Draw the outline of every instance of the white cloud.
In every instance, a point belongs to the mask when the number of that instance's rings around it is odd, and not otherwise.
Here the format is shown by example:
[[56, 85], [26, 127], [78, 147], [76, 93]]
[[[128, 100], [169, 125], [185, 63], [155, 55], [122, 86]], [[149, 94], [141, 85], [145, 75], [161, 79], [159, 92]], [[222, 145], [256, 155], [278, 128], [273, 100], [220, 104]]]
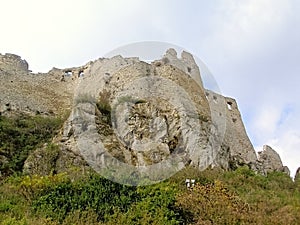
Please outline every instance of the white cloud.
[[255, 120], [253, 125], [253, 129], [256, 131], [258, 140], [262, 137], [271, 136], [273, 136], [275, 132], [277, 127], [277, 123], [279, 122], [281, 114], [281, 108], [275, 107], [277, 106], [272, 106], [271, 103], [270, 104], [263, 106], [260, 110], [258, 109], [255, 116]]
[[276, 150], [281, 157], [283, 164], [288, 166], [291, 172], [291, 176], [294, 177], [296, 170], [300, 167], [300, 163], [298, 155], [299, 155], [300, 138], [300, 134], [299, 130], [290, 130], [275, 139], [273, 139], [266, 141], [266, 144], [270, 145], [274, 149]]
[[[47, 72], [52, 66], [63, 67], [81, 65], [88, 61], [100, 57], [119, 46], [133, 42], [148, 41], [165, 41], [179, 45], [198, 55], [208, 66], [225, 94], [236, 98], [243, 115], [247, 118], [245, 125], [255, 146], [270, 143], [286, 156], [283, 160], [286, 164], [300, 162], [300, 154], [295, 152], [300, 124], [298, 117], [300, 110], [299, 99], [300, 69], [298, 60], [300, 56], [300, 29], [299, 2], [292, 0], [257, 0], [175, 1], [163, 1], [155, 0], [151, 1], [133, 0], [122, 1], [100, 0], [53, 0], [49, 1], [31, 0], [12, 0], [1, 2], [1, 20], [0, 53], [8, 52], [18, 54], [29, 62], [31, 68], [36, 72], [40, 71]], [[284, 115], [287, 105], [293, 108], [293, 112]]]
[[245, 55], [250, 54], [253, 48], [257, 49], [259, 46], [268, 44], [270, 41], [270, 37], [275, 36], [281, 30], [285, 23], [287, 16], [290, 11], [291, 6], [289, 1], [259, 0], [246, 0], [242, 1], [230, 0], [228, 1], [221, 1], [214, 18], [215, 21], [214, 26], [214, 31], [211, 36], [207, 38], [207, 43], [215, 43], [214, 51], [221, 53], [221, 61], [229, 57], [233, 57], [236, 59], [242, 59]]
[[99, 1], [94, 0], [80, 1], [60, 1], [56, 0], [52, 1], [39, 1], [35, 0], [21, 1], [16, 1], [12, 0], [7, 2], [1, 6], [3, 13], [0, 14], [1, 21], [8, 21], [0, 28], [6, 33], [0, 37], [0, 48], [1, 52], [9, 52], [19, 54], [28, 60], [32, 68], [35, 72], [40, 71], [39, 67], [45, 72], [53, 66], [62, 67], [77, 65], [101, 56], [117, 44], [126, 41], [126, 37], [130, 39], [135, 26], [134, 20], [138, 21], [135, 17], [139, 1], [134, 0], [128, 1], [117, 1], [119, 2], [105, 0]]
[[[300, 26], [298, 13], [299, 5], [296, 1], [250, 0], [241, 1], [231, 0], [227, 1], [221, 1], [210, 23], [214, 25], [212, 31], [198, 49], [205, 50], [203, 54], [208, 65], [224, 93], [237, 99], [242, 115], [248, 119], [244, 121], [254, 146], [261, 146], [269, 143], [274, 149], [279, 151], [283, 161], [294, 173], [296, 167], [300, 165], [300, 152], [297, 148], [300, 123], [298, 116], [300, 112], [299, 97], [299, 63], [295, 63], [296, 58], [300, 57], [299, 47]], [[286, 112], [292, 107], [292, 112]]]
[[[299, 156], [300, 150], [300, 129], [299, 131], [300, 123], [298, 117], [300, 109], [299, 104], [294, 104], [292, 109], [289, 104], [285, 106], [273, 108], [273, 112], [271, 109], [267, 114], [267, 110], [261, 114], [259, 113], [252, 119], [257, 120], [257, 125], [256, 123], [252, 129], [253, 129], [252, 133], [255, 133], [256, 145], [256, 150], [261, 151], [261, 147], [263, 144], [267, 144], [277, 151], [281, 157], [283, 164], [289, 167], [291, 171], [291, 176], [294, 176], [297, 168], [300, 167], [300, 160]], [[259, 121], [269, 121], [264, 124], [260, 125], [258, 118], [262, 119]], [[254, 128], [257, 127], [257, 130]], [[274, 106], [276, 105], [274, 102]]]

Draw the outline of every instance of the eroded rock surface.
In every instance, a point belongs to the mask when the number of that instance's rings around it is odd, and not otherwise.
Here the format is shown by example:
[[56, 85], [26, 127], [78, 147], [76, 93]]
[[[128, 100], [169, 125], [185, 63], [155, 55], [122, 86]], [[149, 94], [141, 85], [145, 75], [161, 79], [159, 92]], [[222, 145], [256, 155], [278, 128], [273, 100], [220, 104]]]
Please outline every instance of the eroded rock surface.
[[[52, 170], [61, 171], [73, 164], [86, 166], [84, 160], [91, 165], [104, 165], [107, 157], [112, 157], [119, 162], [136, 167], [145, 167], [161, 163], [171, 158], [175, 153], [182, 157], [180, 166], [191, 164], [201, 169], [217, 166], [226, 170], [233, 169], [243, 165], [247, 165], [254, 170], [264, 174], [271, 171], [282, 171], [289, 173], [288, 168], [283, 166], [280, 157], [274, 150], [267, 146], [257, 157], [253, 147], [246, 133], [236, 101], [231, 98], [220, 95], [204, 88], [199, 69], [191, 53], [182, 52], [180, 59], [174, 49], [169, 49], [162, 58], [149, 64], [141, 61], [137, 58], [124, 58], [120, 56], [109, 58], [101, 58], [79, 67], [60, 69], [54, 68], [45, 74], [33, 74], [29, 69], [28, 63], [20, 57], [12, 54], [0, 55], [0, 80], [4, 85], [0, 85], [0, 112], [4, 115], [19, 111], [34, 114], [54, 115], [71, 112], [61, 132], [52, 142], [59, 145], [60, 153], [49, 163], [40, 168], [42, 175]], [[25, 170], [29, 173], [37, 173], [39, 167], [38, 162], [47, 158], [47, 147], [35, 151], [27, 160]], [[95, 147], [92, 143], [96, 143], [102, 148]]]
[[258, 153], [258, 161], [262, 163], [263, 171], [267, 172], [266, 173], [274, 171], [279, 171], [287, 173], [289, 176], [290, 172], [289, 169], [285, 166], [283, 166], [281, 159], [278, 153], [268, 145], [264, 145], [263, 147], [263, 151], [259, 152]]

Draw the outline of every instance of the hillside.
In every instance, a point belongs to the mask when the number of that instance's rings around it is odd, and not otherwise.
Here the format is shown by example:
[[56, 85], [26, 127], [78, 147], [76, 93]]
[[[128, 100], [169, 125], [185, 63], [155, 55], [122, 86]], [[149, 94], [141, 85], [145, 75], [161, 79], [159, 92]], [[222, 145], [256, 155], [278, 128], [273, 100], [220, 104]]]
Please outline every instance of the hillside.
[[[299, 224], [300, 194], [300, 180], [292, 181], [289, 176], [281, 172], [273, 172], [265, 176], [256, 174], [247, 167], [241, 167], [234, 171], [227, 172], [216, 169], [208, 169], [201, 172], [195, 168], [186, 168], [167, 180], [155, 185], [134, 187], [118, 184], [104, 178], [92, 171], [83, 171], [76, 166], [66, 172], [44, 176], [32, 175], [34, 176], [15, 175], [8, 178], [0, 187], [0, 218], [1, 224], [105, 224], [248, 224]], [[195, 187], [186, 188], [185, 182], [186, 178], [195, 179]]]
[[[282, 164], [280, 157], [271, 147], [267, 146], [257, 156], [246, 133], [236, 101], [204, 88], [202, 82], [201, 73], [191, 54], [183, 51], [179, 59], [174, 49], [169, 49], [163, 58], [150, 63], [143, 62], [136, 58], [125, 58], [118, 56], [98, 59], [80, 67], [61, 69], [54, 68], [46, 74], [33, 74], [28, 68], [28, 63], [20, 57], [12, 54], [0, 55], [0, 82], [0, 91], [0, 224], [300, 224], [300, 169], [298, 170], [294, 182], [289, 176], [289, 169]], [[196, 183], [187, 189], [186, 179], [194, 179]]]

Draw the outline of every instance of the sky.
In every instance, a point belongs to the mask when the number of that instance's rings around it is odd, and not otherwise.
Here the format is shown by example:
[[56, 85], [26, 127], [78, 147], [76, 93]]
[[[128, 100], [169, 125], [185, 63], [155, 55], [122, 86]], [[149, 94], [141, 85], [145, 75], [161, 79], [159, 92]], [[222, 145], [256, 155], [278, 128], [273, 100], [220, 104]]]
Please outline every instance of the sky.
[[1, 24], [0, 47], [0, 53], [12, 53], [17, 54], [28, 61], [30, 68], [34, 72], [47, 72], [53, 67], [62, 68], [78, 66], [104, 56], [115, 48], [132, 43], [147, 41], [166, 42], [184, 48], [202, 60], [213, 75], [223, 95], [233, 97], [237, 100], [247, 132], [256, 150], [261, 152], [263, 144], [268, 144], [279, 153], [284, 164], [290, 168], [292, 176], [300, 165], [300, 94], [300, 1], [296, 0], [183, 0], [72, 0], [12, 0], [8, 1], [0, 0], [1, 9], [0, 18]]

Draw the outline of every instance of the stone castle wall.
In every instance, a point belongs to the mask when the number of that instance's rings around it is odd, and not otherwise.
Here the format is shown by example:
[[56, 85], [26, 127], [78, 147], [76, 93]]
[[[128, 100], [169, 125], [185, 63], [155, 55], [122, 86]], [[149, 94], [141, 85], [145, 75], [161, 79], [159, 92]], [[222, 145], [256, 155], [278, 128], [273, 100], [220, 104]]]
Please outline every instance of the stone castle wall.
[[25, 72], [25, 73], [29, 72], [29, 66], [26, 60], [21, 59], [21, 57], [17, 55], [8, 53], [7, 53], [4, 55], [0, 54], [0, 68], [6, 72], [10, 73]]
[[[179, 59], [174, 49], [169, 49], [162, 58], [149, 64], [142, 62], [137, 58], [124, 58], [120, 56], [116, 56], [109, 59], [103, 58], [90, 62], [80, 67], [60, 69], [54, 68], [47, 73], [34, 74], [29, 71], [28, 63], [19, 56], [11, 54], [0, 55], [0, 108], [0, 113], [9, 114], [15, 111], [26, 112], [32, 114], [60, 114], [67, 110], [71, 111], [73, 106], [84, 97], [88, 96], [97, 97], [101, 91], [110, 89], [112, 92], [126, 88], [135, 76], [142, 78], [149, 76], [158, 76], [172, 81], [176, 85], [180, 86], [188, 92], [196, 102], [197, 107], [201, 106], [198, 111], [205, 128], [198, 134], [201, 134], [200, 142], [205, 143], [201, 138], [206, 138], [208, 143], [205, 149], [212, 152], [196, 153], [194, 149], [190, 155], [196, 154], [198, 158], [190, 160], [203, 169], [200, 165], [202, 159], [200, 154], [209, 155], [210, 159], [202, 164], [221, 167], [225, 169], [231, 169], [242, 165], [246, 165], [262, 173], [266, 173], [266, 166], [262, 165], [269, 160], [259, 160], [247, 135], [237, 104], [235, 100], [204, 89], [199, 68], [191, 54], [183, 51]], [[200, 96], [194, 96], [197, 92], [189, 89], [189, 87], [195, 87], [198, 85]], [[180, 96], [174, 91], [175, 103]], [[63, 146], [71, 151], [74, 146]]]

